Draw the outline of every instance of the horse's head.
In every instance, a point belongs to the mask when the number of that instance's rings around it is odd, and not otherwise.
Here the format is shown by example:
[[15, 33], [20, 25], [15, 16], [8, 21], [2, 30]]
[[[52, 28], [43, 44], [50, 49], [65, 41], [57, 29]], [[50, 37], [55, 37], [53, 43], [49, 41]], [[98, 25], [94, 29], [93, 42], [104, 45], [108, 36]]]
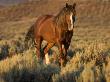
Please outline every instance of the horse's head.
[[66, 12], [65, 17], [66, 21], [68, 25], [68, 30], [72, 30], [74, 26], [73, 25], [75, 21], [76, 12], [75, 8], [76, 6], [75, 2], [73, 5], [68, 5], [67, 2], [65, 8], [64, 6], [65, 10], [65, 14]]

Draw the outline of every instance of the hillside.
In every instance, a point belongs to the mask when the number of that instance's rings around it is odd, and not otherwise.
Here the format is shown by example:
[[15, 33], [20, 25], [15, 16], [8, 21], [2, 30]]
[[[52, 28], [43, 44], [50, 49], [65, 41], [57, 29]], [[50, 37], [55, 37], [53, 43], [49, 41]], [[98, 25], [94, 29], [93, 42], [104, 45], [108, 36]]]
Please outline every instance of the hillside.
[[[54, 0], [56, 1], [48, 0], [41, 0], [37, 1], [31, 1], [19, 4], [13, 5], [2, 7], [0, 9], [0, 31], [0, 38], [4, 39], [10, 39], [14, 36], [12, 31], [14, 28], [14, 30], [18, 29], [19, 31], [18, 33], [14, 32], [14, 34], [17, 33], [15, 34], [21, 35], [26, 33], [28, 28], [34, 23], [38, 16], [45, 14], [51, 14], [56, 15], [61, 9], [61, 8], [66, 5], [64, 4], [68, 1], [66, 0]], [[76, 27], [81, 26], [85, 26], [89, 25], [96, 26], [109, 26], [110, 24], [110, 14], [109, 16], [110, 10], [110, 2], [108, 1], [94, 1], [96, 0], [90, 1], [89, 0], [85, 1], [77, 0], [73, 1], [71, 0], [67, 3], [73, 4], [71, 3], [76, 2], [77, 6], [76, 7], [77, 14], [76, 19], [77, 20], [75, 24]], [[21, 23], [20, 24], [20, 26], [16, 26], [17, 22]], [[7, 29], [8, 29], [10, 28], [9, 32], [7, 34]], [[25, 25], [28, 25], [28, 27], [23, 26]], [[28, 21], [32, 20], [31, 23]], [[22, 30], [22, 28], [24, 29], [26, 30]], [[24, 27], [26, 28], [23, 28]], [[21, 30], [23, 31], [20, 31]]]
[[21, 3], [28, 1], [29, 0], [0, 0], [0, 4], [3, 5], [11, 5]]
[[[24, 20], [26, 19], [24, 18], [30, 18], [28, 19], [35, 17], [36, 17], [43, 14], [54, 14], [54, 15], [58, 13], [65, 4], [67, 1], [68, 0], [61, 1], [63, 0], [54, 0], [56, 1], [48, 0], [42, 0], [38, 1], [33, 1], [27, 2], [20, 4], [8, 7], [2, 8], [0, 10], [0, 22], [9, 21], [16, 21], [25, 19]], [[110, 2], [108, 1], [97, 1], [99, 0], [95, 1], [96, 0], [90, 1], [83, 1], [79, 0], [73, 1], [71, 0], [67, 3], [71, 3], [76, 2], [77, 4], [77, 18], [78, 22], [85, 23], [89, 23], [101, 25], [99, 24], [110, 24], [110, 14], [109, 16], [110, 10]]]

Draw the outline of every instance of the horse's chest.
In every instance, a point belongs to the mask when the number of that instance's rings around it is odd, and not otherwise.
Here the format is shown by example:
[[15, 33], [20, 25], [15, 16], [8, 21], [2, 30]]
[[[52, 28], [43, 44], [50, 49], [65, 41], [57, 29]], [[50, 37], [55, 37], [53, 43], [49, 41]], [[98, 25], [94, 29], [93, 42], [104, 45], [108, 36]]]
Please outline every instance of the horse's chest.
[[63, 41], [65, 39], [67, 34], [66, 31], [65, 31], [61, 33], [61, 37]]
[[65, 31], [67, 32], [63, 33], [62, 38], [63, 36], [63, 41], [67, 41], [71, 40], [71, 39], [73, 35], [73, 31]]

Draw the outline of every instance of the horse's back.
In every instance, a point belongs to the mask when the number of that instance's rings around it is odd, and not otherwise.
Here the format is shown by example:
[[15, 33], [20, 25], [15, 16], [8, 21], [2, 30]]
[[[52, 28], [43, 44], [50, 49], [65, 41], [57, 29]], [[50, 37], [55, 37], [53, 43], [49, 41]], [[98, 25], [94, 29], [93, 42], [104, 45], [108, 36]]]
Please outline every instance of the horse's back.
[[52, 42], [53, 42], [53, 37], [55, 33], [55, 25], [54, 27], [53, 22], [54, 16], [52, 15], [43, 15], [45, 16], [38, 17], [37, 22], [36, 20], [35, 31], [35, 36], [40, 36], [45, 40]]
[[37, 20], [36, 21], [37, 26], [43, 24], [43, 22], [44, 22], [50, 18], [55, 17], [52, 15], [42, 15], [44, 16], [39, 16]]

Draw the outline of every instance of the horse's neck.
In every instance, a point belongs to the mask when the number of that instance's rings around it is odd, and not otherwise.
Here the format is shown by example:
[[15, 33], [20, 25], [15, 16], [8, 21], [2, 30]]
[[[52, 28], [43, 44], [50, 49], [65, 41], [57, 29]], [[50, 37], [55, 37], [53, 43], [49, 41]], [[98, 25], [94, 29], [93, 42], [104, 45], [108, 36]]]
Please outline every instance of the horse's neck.
[[67, 29], [68, 25], [64, 17], [59, 15], [57, 16], [55, 17], [57, 17], [55, 21], [56, 24], [58, 28], [65, 29]]

